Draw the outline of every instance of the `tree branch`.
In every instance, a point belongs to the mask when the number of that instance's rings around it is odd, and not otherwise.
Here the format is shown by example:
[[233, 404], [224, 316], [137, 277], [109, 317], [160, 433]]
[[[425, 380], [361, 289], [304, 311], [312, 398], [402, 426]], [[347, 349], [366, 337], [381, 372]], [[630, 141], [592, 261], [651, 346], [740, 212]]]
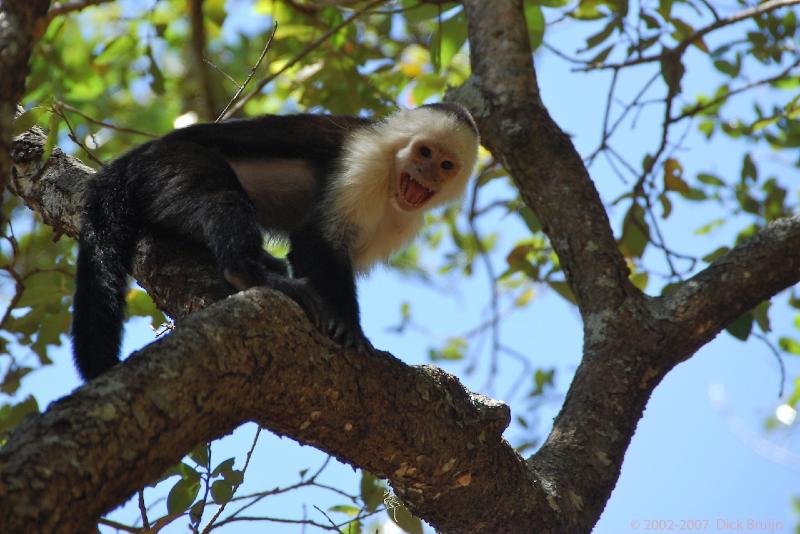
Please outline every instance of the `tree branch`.
[[[596, 523], [617, 481], [625, 452], [653, 389], [674, 365], [692, 355], [713, 333], [694, 344], [680, 342], [692, 321], [682, 321], [679, 329], [670, 318], [678, 309], [646, 297], [630, 286], [622, 256], [617, 249], [603, 206], [580, 158], [566, 135], [555, 125], [541, 102], [520, 3], [512, 0], [465, 0], [473, 74], [468, 84], [449, 94], [470, 108], [479, 124], [483, 141], [513, 177], [524, 198], [543, 223], [578, 300], [584, 324], [584, 355], [547, 442], [528, 462], [559, 519], [561, 532], [589, 532]], [[796, 238], [786, 230], [775, 237], [760, 258], [783, 246], [779, 258], [787, 260], [774, 280], [740, 301], [734, 309], [744, 311], [798, 279]], [[669, 300], [691, 308], [701, 296], [682, 290], [685, 299]], [[715, 334], [736, 316], [728, 314], [713, 324]], [[737, 294], [736, 283], [729, 280], [725, 288], [733, 300]], [[756, 259], [742, 270], [755, 268]], [[765, 266], [758, 273], [767, 275]]]
[[47, 19], [48, 23], [57, 17], [85, 9], [85, 8], [113, 1], [114, 0], [76, 0], [71, 2], [62, 2], [53, 6], [47, 13]]
[[[135, 354], [126, 362], [18, 427], [0, 453], [0, 524], [10, 531], [51, 530], [57, 525], [59, 532], [87, 532], [99, 515], [113, 508], [175, 463], [196, 444], [226, 434], [245, 421], [255, 421], [274, 432], [312, 445], [385, 478], [416, 513], [444, 532], [499, 532], [511, 525], [541, 524], [541, 532], [559, 532], [555, 517], [524, 462], [500, 436], [511, 418], [507, 405], [467, 392], [455, 378], [435, 368], [408, 366], [389, 355], [366, 356], [345, 352], [313, 329], [299, 308], [281, 294], [263, 289], [238, 294], [185, 318], [174, 332]], [[39, 161], [45, 136], [35, 128], [16, 141], [14, 190], [60, 232], [76, 235], [80, 197], [92, 171], [56, 149], [45, 166]], [[209, 255], [144, 238], [140, 243], [135, 276], [169, 312], [182, 316], [223, 296]], [[194, 268], [199, 282], [185, 272]]]
[[50, 0], [31, 0], [22, 2], [6, 1], [0, 3], [0, 199], [3, 195], [9, 178], [11, 166], [10, 154], [13, 121], [17, 105], [22, 96], [26, 76], [28, 72], [28, 60], [35, 40], [43, 33], [46, 26], [45, 19]]
[[710, 340], [728, 324], [763, 301], [800, 281], [800, 214], [789, 218], [779, 219], [769, 224], [765, 229], [733, 249], [658, 302], [657, 316], [670, 322], [675, 338], [682, 341], [675, 351], [676, 356], [692, 352]]
[[540, 99], [525, 22], [519, 3], [509, 0], [494, 2], [467, 0], [465, 4], [468, 20], [473, 76], [467, 85], [451, 92], [451, 96], [469, 107], [480, 127], [483, 142], [512, 175], [526, 202], [537, 214], [556, 251], [583, 313], [614, 308], [637, 292], [628, 281], [628, 269], [614, 239], [603, 205], [580, 157], [569, 138], [553, 121]]
[[203, 11], [203, 0], [188, 0], [189, 17], [191, 26], [191, 56], [193, 67], [198, 79], [199, 95], [203, 118], [209, 122], [217, 116], [217, 111], [214, 97], [213, 84], [210, 72], [205, 61], [206, 36]]
[[701, 40], [710, 33], [721, 28], [752, 18], [765, 14], [784, 7], [800, 4], [800, 0], [771, 0], [746, 9], [725, 18], [716, 18], [714, 22], [695, 31], [690, 35], [679, 42], [675, 48], [667, 49], [658, 54], [638, 57], [624, 62], [593, 65], [588, 65], [580, 70], [619, 69], [640, 64], [663, 61], [669, 54], [679, 58], [690, 45]]

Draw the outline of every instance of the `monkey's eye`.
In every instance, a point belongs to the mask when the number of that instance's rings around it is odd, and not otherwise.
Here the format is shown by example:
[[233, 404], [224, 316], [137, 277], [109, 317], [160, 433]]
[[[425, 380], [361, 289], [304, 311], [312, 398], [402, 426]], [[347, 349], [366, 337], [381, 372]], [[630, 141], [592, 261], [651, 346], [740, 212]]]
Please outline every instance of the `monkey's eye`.
[[445, 160], [441, 162], [441, 168], [445, 170], [450, 170], [454, 168], [454, 164], [453, 162], [448, 160]]
[[424, 145], [422, 145], [419, 149], [419, 154], [425, 158], [429, 158], [431, 156], [432, 152], [430, 148]]

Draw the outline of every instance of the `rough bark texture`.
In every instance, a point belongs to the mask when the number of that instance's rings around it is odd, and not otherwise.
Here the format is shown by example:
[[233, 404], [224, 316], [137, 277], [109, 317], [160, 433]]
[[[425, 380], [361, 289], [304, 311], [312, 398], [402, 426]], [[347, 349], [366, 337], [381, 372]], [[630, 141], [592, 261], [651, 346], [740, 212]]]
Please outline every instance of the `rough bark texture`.
[[[328, 451], [344, 461], [386, 477], [414, 511], [444, 533], [578, 533], [592, 530], [616, 482], [624, 454], [651, 393], [663, 376], [744, 311], [800, 279], [800, 216], [778, 221], [663, 298], [648, 298], [631, 286], [597, 192], [568, 137], [554, 124], [540, 100], [520, 3], [512, 0], [466, 0], [474, 78], [453, 95], [474, 111], [485, 143], [512, 173], [525, 199], [540, 217], [561, 259], [585, 322], [584, 356], [553, 429], [542, 449], [525, 463], [500, 436], [510, 419], [507, 406], [466, 391], [455, 378], [432, 367], [409, 367], [387, 354], [366, 357], [343, 351], [312, 329], [298, 308], [281, 295], [265, 290], [252, 290], [204, 307], [226, 295], [206, 254], [178, 244], [141, 240], [135, 275], [167, 312], [185, 318], [176, 332], [146, 348], [107, 375], [49, 407], [43, 415], [25, 420], [0, 452], [0, 525], [10, 532], [86, 532], [95, 520], [173, 464], [198, 443], [225, 434], [244, 421], [256, 421], [273, 431]], [[75, 235], [77, 206], [89, 170], [57, 150], [43, 168], [40, 159], [43, 137], [33, 130], [16, 143], [14, 190], [60, 232]]]
[[44, 31], [49, 0], [0, 0], [0, 198], [5, 189], [9, 174], [11, 163], [9, 157], [11, 145], [12, 124], [17, 104], [22, 97], [25, 79], [28, 72], [28, 60], [35, 39]]

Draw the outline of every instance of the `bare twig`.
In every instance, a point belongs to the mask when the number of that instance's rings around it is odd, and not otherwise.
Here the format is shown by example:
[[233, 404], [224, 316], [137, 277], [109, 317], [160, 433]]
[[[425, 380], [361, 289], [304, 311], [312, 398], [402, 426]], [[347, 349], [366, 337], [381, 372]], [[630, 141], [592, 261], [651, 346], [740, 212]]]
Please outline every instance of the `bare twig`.
[[139, 490], [138, 495], [138, 503], [141, 516], [142, 520], [143, 530], [147, 532], [151, 529], [148, 517], [147, 510], [145, 504], [143, 490]]
[[99, 524], [111, 527], [119, 531], [129, 532], [135, 534], [140, 533], [141, 529], [137, 527], [128, 525], [115, 521], [105, 518], [98, 518], [98, 524]]
[[[247, 453], [244, 465], [242, 469], [242, 479], [248, 468], [255, 447], [258, 441], [261, 431], [261, 427], [258, 426], [250, 448]], [[213, 527], [215, 522], [223, 512], [229, 500], [221, 505], [217, 510], [214, 515], [204, 529], [203, 528], [202, 534], [208, 534]], [[231, 495], [234, 495], [240, 484], [233, 487]]]
[[77, 1], [60, 3], [53, 6], [49, 9], [46, 16], [48, 23], [56, 17], [73, 12], [82, 10], [88, 7], [111, 2], [113, 0], [81, 0]]
[[670, 123], [675, 123], [687, 118], [695, 115], [720, 103], [725, 101], [731, 97], [754, 88], [786, 78], [792, 71], [800, 65], [800, 57], [798, 59], [781, 72], [773, 76], [749, 83], [740, 87], [730, 90], [725, 93], [706, 102], [700, 103], [691, 107], [682, 113], [670, 119]]
[[307, 55], [324, 43], [333, 35], [365, 14], [372, 8], [384, 2], [386, 0], [374, 0], [355, 12], [349, 17], [330, 29], [309, 45], [277, 71], [260, 81], [254, 90], [244, 97], [220, 116], [220, 120], [229, 118], [242, 110], [246, 103], [254, 97], [259, 94], [262, 89], [273, 80], [297, 63]]
[[84, 151], [89, 158], [102, 167], [103, 162], [96, 157], [92, 152], [78, 137], [66, 115], [56, 105], [52, 109], [53, 113], [59, 115], [66, 125], [69, 131], [69, 138]]
[[754, 331], [751, 335], [765, 344], [774, 357], [778, 364], [780, 373], [780, 381], [778, 394], [778, 398], [783, 397], [786, 377], [786, 370], [783, 357], [770, 340], [763, 334]]
[[244, 82], [238, 87], [237, 91], [217, 118], [215, 122], [219, 122], [225, 118], [229, 118], [225, 115], [231, 107], [238, 99], [255, 74], [270, 47], [278, 27], [278, 22], [274, 21], [273, 30], [258, 59], [251, 69], [251, 70]]
[[64, 110], [78, 115], [91, 123], [107, 128], [122, 132], [154, 138], [158, 137], [158, 135], [153, 133], [131, 128], [119, 126], [94, 118], [86, 114], [79, 109], [66, 103], [58, 100], [53, 106], [62, 108]]
[[660, 61], [672, 54], [679, 56], [692, 44], [699, 41], [708, 34], [718, 29], [789, 6], [800, 4], [800, 0], [771, 0], [753, 7], [745, 9], [729, 17], [722, 19], [717, 19], [712, 23], [695, 31], [684, 39], [680, 41], [674, 49], [666, 49], [658, 54], [640, 57], [618, 63], [596, 64], [589, 64], [578, 70], [618, 69], [631, 66]]

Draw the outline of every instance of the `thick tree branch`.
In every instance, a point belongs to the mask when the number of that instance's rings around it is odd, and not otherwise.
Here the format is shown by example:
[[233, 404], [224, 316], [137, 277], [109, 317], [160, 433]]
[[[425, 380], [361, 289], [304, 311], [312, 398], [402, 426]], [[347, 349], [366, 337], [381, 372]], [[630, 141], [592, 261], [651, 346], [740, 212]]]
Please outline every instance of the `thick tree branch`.
[[659, 302], [655, 312], [659, 318], [670, 322], [674, 338], [681, 343], [675, 347], [675, 357], [685, 357], [710, 340], [723, 328], [732, 321], [770, 297], [800, 281], [800, 214], [792, 217], [774, 221], [762, 231], [724, 255]]
[[218, 115], [214, 95], [214, 87], [211, 73], [205, 60], [206, 36], [203, 8], [203, 0], [188, 0], [189, 15], [191, 26], [191, 56], [194, 72], [198, 81], [200, 103], [203, 118], [207, 121], [212, 121]]
[[738, 293], [738, 284], [712, 269], [698, 276], [709, 284], [698, 294], [689, 283], [665, 304], [657, 299], [648, 299], [630, 286], [623, 260], [616, 247], [602, 203], [581, 160], [567, 136], [553, 123], [540, 99], [520, 2], [466, 0], [473, 76], [469, 83], [450, 95], [471, 108], [481, 128], [482, 140], [513, 176], [528, 205], [537, 213], [557, 252], [580, 305], [584, 326], [584, 355], [562, 409], [544, 446], [528, 462], [560, 518], [562, 532], [588, 532], [597, 521], [616, 483], [626, 450], [653, 389], [676, 363], [687, 358], [740, 313], [797, 280], [797, 237], [784, 226], [783, 231], [767, 230], [769, 245], [730, 254], [736, 259], [756, 252], [756, 259], [743, 262], [738, 280], [782, 245], [786, 249], [776, 256], [786, 261], [773, 274], [763, 265], [758, 272], [769, 280], [761, 286], [753, 280], [753, 293], [736, 302], [736, 314], [724, 314], [694, 343], [683, 343], [684, 331], [693, 321], [680, 319], [679, 310], [693, 311], [692, 320], [710, 316], [718, 310], [702, 302], [724, 285], [732, 302]]
[[[531, 520], [530, 508], [514, 504], [537, 502], [525, 463], [500, 436], [510, 419], [508, 408], [501, 403], [468, 393], [455, 378], [435, 368], [412, 368], [387, 355], [367, 356], [345, 352], [311, 328], [298, 307], [286, 305], [286, 298], [263, 289], [252, 290], [223, 301], [187, 318], [182, 328], [137, 353], [124, 364], [50, 407], [44, 415], [29, 419], [17, 429], [0, 453], [0, 521], [9, 532], [88, 532], [96, 517], [112, 508], [174, 464], [195, 444], [227, 434], [245, 421], [255, 421], [277, 433], [326, 450], [343, 460], [389, 478], [397, 492], [433, 523], [448, 532], [500, 532], [497, 515], [507, 521]], [[504, 509], [481, 506], [487, 499]]]
[[25, 79], [28, 72], [28, 61], [33, 44], [46, 27], [45, 18], [50, 3], [49, 0], [32, 0], [26, 1], [0, 0], [0, 199], [5, 191], [11, 166], [10, 154], [13, 119], [15, 115], [16, 107], [22, 96]]
[[[388, 478], [398, 494], [422, 517], [444, 532], [525, 532], [535, 522], [542, 532], [560, 532], [556, 518], [525, 463], [500, 436], [511, 416], [506, 405], [468, 392], [453, 377], [434, 368], [412, 368], [388, 355], [366, 356], [345, 352], [314, 330], [297, 307], [281, 295], [267, 290], [255, 290], [224, 300], [185, 319], [174, 333], [142, 350], [125, 363], [19, 426], [0, 453], [0, 524], [11, 531], [24, 531], [34, 526], [41, 531], [86, 532], [94, 520], [160, 474], [200, 442], [228, 433], [244, 421], [256, 421], [273, 431], [330, 452], [343, 460]], [[73, 235], [77, 232], [78, 204], [91, 170], [56, 149], [46, 165], [39, 163], [45, 136], [32, 130], [16, 141], [14, 190], [60, 232]], [[198, 268], [198, 250], [142, 240], [136, 277], [157, 299], [180, 316], [222, 297], [210, 262]], [[199, 273], [195, 281], [183, 271]]]
[[492, 1], [469, 0], [464, 3], [467, 10], [473, 78], [451, 95], [470, 108], [479, 124], [483, 142], [504, 165], [513, 177], [527, 204], [536, 212], [557, 252], [583, 313], [616, 307], [636, 291], [627, 280], [628, 270], [615, 242], [603, 205], [580, 157], [568, 136], [554, 123], [540, 99], [521, 3], [510, 0]]

